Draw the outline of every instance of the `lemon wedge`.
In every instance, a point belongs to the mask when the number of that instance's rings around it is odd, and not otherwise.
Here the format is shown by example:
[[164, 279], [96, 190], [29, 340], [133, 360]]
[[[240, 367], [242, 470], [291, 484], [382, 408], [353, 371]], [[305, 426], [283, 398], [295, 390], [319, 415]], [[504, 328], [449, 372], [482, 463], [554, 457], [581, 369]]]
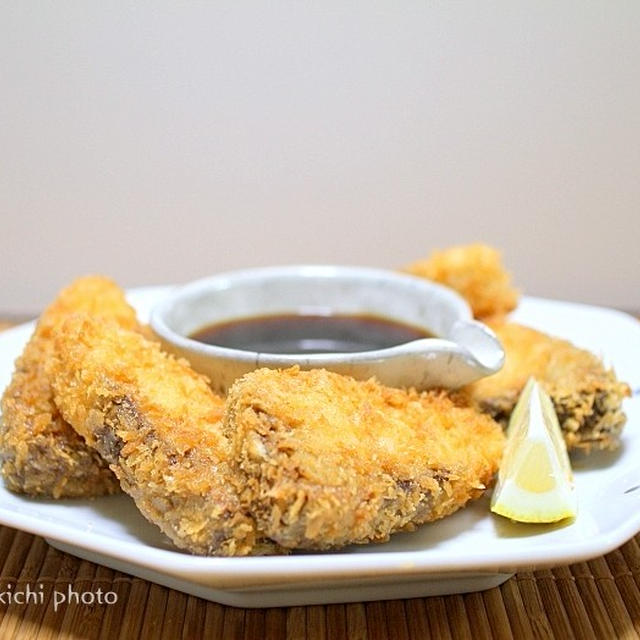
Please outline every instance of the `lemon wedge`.
[[516, 521], [532, 523], [550, 523], [576, 516], [577, 504], [571, 468], [566, 447], [552, 402], [547, 393], [534, 378], [530, 378], [524, 388], [509, 421], [505, 450], [491, 504], [491, 511]]

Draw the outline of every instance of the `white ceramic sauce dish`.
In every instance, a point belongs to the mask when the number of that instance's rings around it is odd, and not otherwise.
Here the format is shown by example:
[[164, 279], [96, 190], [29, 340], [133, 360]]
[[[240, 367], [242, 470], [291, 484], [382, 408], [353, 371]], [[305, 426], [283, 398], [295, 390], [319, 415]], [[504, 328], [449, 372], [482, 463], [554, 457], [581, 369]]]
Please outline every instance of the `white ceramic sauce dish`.
[[[456, 388], [498, 371], [504, 363], [504, 351], [492, 331], [482, 323], [473, 320], [469, 306], [457, 293], [438, 284], [412, 276], [380, 269], [346, 266], [300, 265], [258, 268], [224, 273], [196, 281], [175, 289], [152, 309], [150, 326], [168, 350], [189, 360], [195, 369], [207, 375], [216, 391], [224, 393], [239, 376], [260, 367], [283, 368], [298, 365], [303, 369], [323, 368], [360, 379], [375, 377], [383, 384], [399, 387], [414, 387], [419, 390], [437, 387]], [[284, 314], [372, 315], [386, 318], [428, 331], [438, 337], [415, 340], [388, 348], [346, 353], [281, 354], [250, 351], [207, 344], [189, 337], [204, 327], [250, 317]]]

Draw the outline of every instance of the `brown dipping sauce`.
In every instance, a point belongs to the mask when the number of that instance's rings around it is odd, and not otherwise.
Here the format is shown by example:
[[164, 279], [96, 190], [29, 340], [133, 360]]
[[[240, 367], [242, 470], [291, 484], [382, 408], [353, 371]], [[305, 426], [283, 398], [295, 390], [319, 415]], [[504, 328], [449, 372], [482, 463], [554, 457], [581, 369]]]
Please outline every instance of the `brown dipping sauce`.
[[310, 354], [360, 352], [388, 348], [419, 339], [436, 337], [431, 333], [421, 328], [379, 316], [366, 314], [356, 315], [331, 315], [281, 314], [249, 317], [210, 325], [195, 332], [188, 337], [210, 345], [265, 353], [284, 354]]

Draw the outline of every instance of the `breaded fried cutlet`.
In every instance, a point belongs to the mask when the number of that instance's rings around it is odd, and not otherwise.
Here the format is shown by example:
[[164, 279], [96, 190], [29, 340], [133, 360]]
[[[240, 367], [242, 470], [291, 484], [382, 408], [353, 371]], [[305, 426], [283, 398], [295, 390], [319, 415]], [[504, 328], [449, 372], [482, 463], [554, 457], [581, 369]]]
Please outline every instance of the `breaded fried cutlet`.
[[241, 471], [238, 488], [243, 506], [252, 513], [264, 534], [286, 548], [327, 549], [354, 543], [386, 541], [391, 533], [446, 516], [480, 495], [491, 482], [500, 461], [504, 438], [501, 428], [492, 419], [467, 408], [457, 408], [443, 393], [421, 393], [385, 387], [373, 380], [363, 382], [321, 369], [304, 371], [295, 368], [284, 370], [259, 369], [242, 377], [229, 390], [224, 426], [233, 443], [233, 455]]
[[613, 371], [605, 369], [601, 360], [591, 353], [562, 340], [518, 324], [501, 322], [490, 324], [504, 347], [506, 357], [504, 366], [500, 372], [475, 382], [463, 391], [478, 410], [486, 412], [505, 425], [528, 378], [532, 376], [538, 379], [553, 401], [568, 449], [615, 449], [627, 417], [622, 410], [622, 400], [630, 394], [629, 385], [618, 381]]
[[500, 253], [494, 248], [481, 244], [463, 245], [434, 252], [426, 259], [408, 265], [402, 270], [410, 274], [432, 280], [456, 290], [469, 304], [475, 317], [480, 319], [495, 316], [501, 316], [516, 308], [520, 293], [512, 286], [510, 273], [503, 266]]
[[78, 279], [62, 291], [42, 315], [33, 334], [16, 363], [13, 377], [2, 398], [2, 425], [0, 429], [0, 457], [2, 461], [2, 472], [7, 487], [15, 492], [57, 498], [98, 496], [119, 491], [119, 484], [104, 462], [64, 420], [55, 405], [49, 379], [45, 371], [45, 363], [51, 357], [53, 336], [61, 321], [71, 313], [80, 311], [113, 321], [128, 329], [139, 329], [135, 311], [127, 302], [121, 289], [109, 279], [99, 276], [87, 276]]
[[46, 370], [52, 381], [56, 403], [65, 419], [106, 461], [144, 516], [162, 530], [176, 545], [193, 553], [211, 555], [242, 555], [265, 550], [260, 548], [253, 519], [242, 511], [234, 486], [230, 445], [221, 428], [224, 401], [212, 392], [205, 377], [194, 372], [186, 361], [164, 353], [158, 344], [133, 331], [86, 316], [68, 318], [54, 339], [54, 354]]

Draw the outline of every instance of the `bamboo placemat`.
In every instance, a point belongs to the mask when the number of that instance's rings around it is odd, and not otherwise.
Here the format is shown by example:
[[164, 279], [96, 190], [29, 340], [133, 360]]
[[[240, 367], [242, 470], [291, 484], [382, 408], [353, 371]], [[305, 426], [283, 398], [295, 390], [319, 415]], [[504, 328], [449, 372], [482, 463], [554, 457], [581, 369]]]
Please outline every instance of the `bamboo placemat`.
[[[499, 587], [477, 593], [390, 601], [264, 609], [240, 609], [213, 603], [85, 561], [54, 549], [41, 538], [0, 525], [0, 638], [51, 639], [175, 638], [225, 640], [289, 639], [330, 640], [371, 640], [423, 638], [465, 639], [576, 638], [640, 638], [640, 533], [614, 552], [590, 561], [548, 570], [519, 573]], [[9, 600], [8, 594], [29, 589], [35, 594], [28, 604]], [[114, 604], [97, 603], [97, 593], [115, 592], [118, 600]], [[75, 602], [73, 593], [94, 593], [94, 603]], [[63, 595], [72, 601], [55, 603]]]
[[[640, 631], [640, 536], [636, 536], [618, 550], [591, 561], [548, 570], [519, 573], [498, 588], [469, 594], [390, 601], [264, 609], [240, 609], [216, 604], [79, 559], [50, 547], [42, 538], [6, 527], [0, 527], [0, 594], [27, 590], [27, 586], [42, 598], [28, 604], [0, 602], [0, 638], [78, 638], [105, 639], [122, 638], [257, 639], [372, 640], [422, 638], [478, 639], [541, 638], [638, 638]], [[69, 589], [76, 593], [116, 592], [116, 604], [85, 604], [73, 601], [54, 603], [54, 591], [69, 597]]]

